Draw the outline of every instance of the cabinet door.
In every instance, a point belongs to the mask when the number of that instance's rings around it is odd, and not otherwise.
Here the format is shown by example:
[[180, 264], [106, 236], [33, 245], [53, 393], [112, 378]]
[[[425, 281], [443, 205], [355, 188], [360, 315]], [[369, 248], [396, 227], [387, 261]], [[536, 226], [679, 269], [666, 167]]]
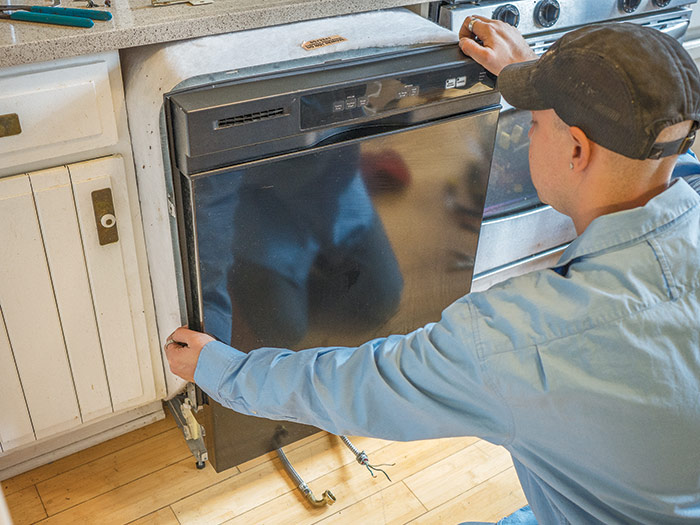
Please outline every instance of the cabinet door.
[[21, 383], [18, 376], [16, 365], [5, 327], [4, 321], [0, 318], [0, 451], [6, 451], [17, 446], [29, 443], [35, 439], [33, 430]]
[[64, 166], [29, 174], [55, 295], [83, 423], [112, 412], [112, 407], [99, 335], [85, 261], [80, 233], [68, 170]]
[[92, 63], [45, 69], [41, 66], [26, 69], [24, 73], [9, 75], [0, 74], [0, 114], [12, 119], [14, 131], [3, 136], [0, 142], [0, 156], [3, 168], [29, 164], [41, 159], [48, 159], [96, 149], [118, 143], [114, 106], [109, 80], [109, 66], [105, 61], [99, 60]]
[[[135, 295], [139, 290], [129, 286], [129, 273], [137, 273], [137, 268], [130, 262], [135, 252], [132, 224], [127, 200], [121, 182], [125, 178], [122, 159], [118, 157], [109, 157], [68, 166], [72, 184], [87, 268], [114, 411], [134, 406], [141, 402], [153, 400], [155, 394], [152, 371], [148, 349], [136, 334], [135, 327], [143, 321], [143, 311], [132, 307], [136, 299]], [[112, 201], [99, 203], [101, 198]], [[100, 230], [104, 235], [101, 241]]]
[[[0, 302], [10, 344], [37, 439], [74, 427], [81, 422], [63, 335], [42, 240], [29, 178], [24, 175], [0, 180], [0, 246], [4, 247], [0, 261]], [[3, 382], [8, 374], [11, 382], [14, 371], [2, 368]]]

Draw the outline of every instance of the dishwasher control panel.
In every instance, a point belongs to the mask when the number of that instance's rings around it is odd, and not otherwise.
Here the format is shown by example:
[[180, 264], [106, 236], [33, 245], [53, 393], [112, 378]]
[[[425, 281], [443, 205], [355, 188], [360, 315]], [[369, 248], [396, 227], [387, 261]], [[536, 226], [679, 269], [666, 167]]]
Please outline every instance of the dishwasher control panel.
[[468, 96], [494, 90], [496, 79], [474, 62], [464, 62], [458, 66], [418, 73], [379, 78], [324, 91], [303, 95], [300, 100], [301, 104], [300, 113], [302, 129], [308, 129], [365, 117], [370, 117], [395, 110], [405, 110], [449, 99]]
[[174, 166], [192, 175], [236, 163], [260, 159], [271, 151], [293, 152], [337, 140], [341, 134], [364, 135], [391, 130], [401, 126], [413, 126], [498, 105], [501, 96], [496, 89], [496, 78], [474, 61], [463, 54], [455, 44], [394, 52], [371, 58], [339, 60], [189, 88], [166, 94], [167, 118], [173, 133]]

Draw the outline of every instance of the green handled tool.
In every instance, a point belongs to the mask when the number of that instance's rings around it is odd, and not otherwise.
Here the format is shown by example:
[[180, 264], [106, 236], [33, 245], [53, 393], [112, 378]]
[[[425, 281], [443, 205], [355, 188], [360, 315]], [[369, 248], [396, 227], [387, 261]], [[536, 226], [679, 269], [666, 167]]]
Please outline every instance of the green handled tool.
[[93, 20], [99, 20], [104, 21], [112, 19], [112, 15], [109, 11], [44, 6], [22, 5], [0, 5], [0, 12], [7, 12], [9, 13], [0, 14], [0, 18], [30, 22], [88, 28], [93, 27], [94, 23]]

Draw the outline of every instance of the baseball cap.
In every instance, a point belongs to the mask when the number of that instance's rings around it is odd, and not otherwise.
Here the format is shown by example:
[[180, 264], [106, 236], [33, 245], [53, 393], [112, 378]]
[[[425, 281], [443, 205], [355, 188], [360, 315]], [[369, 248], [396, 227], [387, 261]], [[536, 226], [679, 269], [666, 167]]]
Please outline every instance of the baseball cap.
[[[630, 23], [589, 25], [564, 35], [538, 60], [509, 65], [500, 72], [497, 85], [505, 99], [515, 107], [527, 110], [553, 109], [567, 125], [579, 127], [592, 141], [610, 150], [633, 159], [659, 158], [686, 152], [692, 144], [700, 118], [700, 74], [693, 60], [676, 39], [657, 30]], [[655, 143], [659, 133], [668, 126], [688, 120], [696, 121], [687, 137], [673, 142]]]

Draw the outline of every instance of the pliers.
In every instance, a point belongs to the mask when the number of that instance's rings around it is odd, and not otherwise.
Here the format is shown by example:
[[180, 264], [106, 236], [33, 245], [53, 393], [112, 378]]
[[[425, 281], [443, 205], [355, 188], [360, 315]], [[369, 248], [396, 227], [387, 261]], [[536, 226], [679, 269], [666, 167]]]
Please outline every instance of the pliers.
[[89, 28], [94, 26], [93, 20], [100, 20], [104, 21], [112, 19], [112, 14], [108, 11], [48, 6], [26, 5], [0, 5], [0, 18], [23, 21], [50, 24]]

